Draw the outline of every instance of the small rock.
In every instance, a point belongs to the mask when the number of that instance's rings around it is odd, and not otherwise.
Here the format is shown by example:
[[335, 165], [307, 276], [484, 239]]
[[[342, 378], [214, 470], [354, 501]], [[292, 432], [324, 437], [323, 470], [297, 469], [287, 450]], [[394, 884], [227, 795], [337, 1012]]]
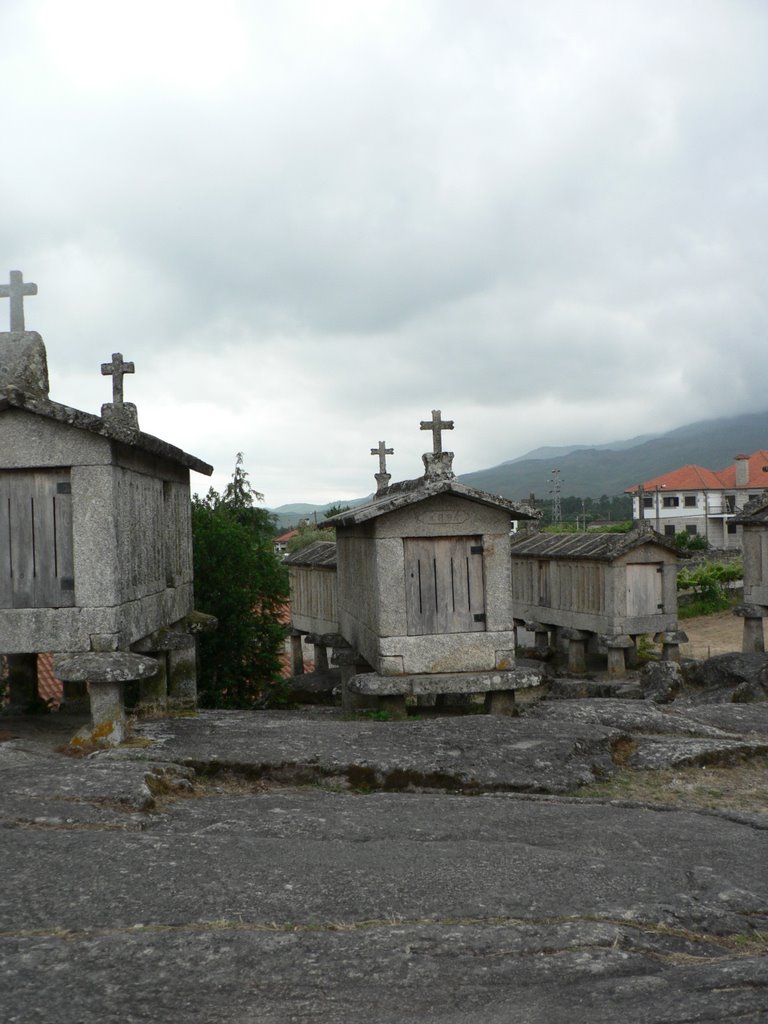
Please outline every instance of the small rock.
[[640, 672], [639, 684], [644, 696], [656, 703], [668, 703], [682, 690], [684, 679], [682, 669], [678, 663], [671, 661], [654, 662], [647, 663]]

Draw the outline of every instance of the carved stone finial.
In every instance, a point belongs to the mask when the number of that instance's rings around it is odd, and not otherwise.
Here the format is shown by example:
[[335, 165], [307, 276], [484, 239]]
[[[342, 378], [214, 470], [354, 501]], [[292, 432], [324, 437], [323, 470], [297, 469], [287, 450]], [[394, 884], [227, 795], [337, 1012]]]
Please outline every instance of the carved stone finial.
[[379, 459], [379, 472], [374, 475], [377, 482], [377, 495], [381, 494], [386, 491], [392, 476], [387, 472], [386, 461], [386, 455], [395, 453], [393, 448], [387, 448], [384, 441], [380, 441], [377, 448], [371, 448], [371, 455], [378, 455]]
[[23, 301], [25, 296], [36, 295], [38, 290], [37, 285], [33, 283], [24, 283], [22, 272], [18, 271], [10, 271], [10, 283], [6, 285], [0, 285], [0, 297], [10, 298], [10, 332], [25, 332], [25, 327]]
[[444, 430], [454, 430], [454, 420], [441, 420], [441, 410], [432, 410], [432, 419], [429, 421], [420, 421], [420, 430], [431, 430], [433, 435], [433, 454], [438, 455], [442, 453], [442, 441], [441, 432]]
[[125, 374], [129, 374], [135, 373], [135, 367], [133, 362], [123, 362], [123, 358], [122, 353], [113, 353], [111, 362], [101, 364], [101, 371], [102, 375], [112, 375], [113, 401], [114, 406], [120, 406], [124, 404], [124, 399], [123, 378]]
[[454, 424], [453, 420], [442, 421], [440, 410], [433, 410], [431, 421], [421, 421], [420, 430], [431, 430], [433, 437], [433, 453], [425, 453], [422, 457], [425, 468], [425, 479], [430, 480], [453, 478], [452, 461], [454, 456], [454, 452], [444, 452], [442, 446], [442, 430], [454, 430]]
[[102, 418], [119, 427], [138, 430], [138, 422], [136, 404], [124, 402], [123, 376], [135, 372], [134, 362], [124, 362], [122, 353], [113, 353], [111, 362], [101, 364], [101, 374], [107, 376], [112, 376], [113, 402], [102, 405], [101, 412]]

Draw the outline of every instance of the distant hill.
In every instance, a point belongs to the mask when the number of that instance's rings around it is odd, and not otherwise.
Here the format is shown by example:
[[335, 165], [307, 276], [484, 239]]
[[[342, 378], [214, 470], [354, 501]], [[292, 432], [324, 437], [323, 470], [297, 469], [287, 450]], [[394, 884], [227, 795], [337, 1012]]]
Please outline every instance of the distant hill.
[[639, 445], [661, 435], [655, 434], [647, 434], [623, 441], [617, 441], [599, 445], [577, 444], [566, 446], [543, 446], [510, 460], [506, 460], [502, 465], [506, 465], [531, 460], [558, 460], [578, 450], [622, 450]]
[[[687, 464], [697, 464], [713, 469], [721, 469], [731, 464], [735, 455], [768, 447], [768, 411], [732, 417], [700, 421], [645, 440], [638, 438], [605, 446], [538, 449], [526, 457], [460, 476], [461, 483], [518, 500], [534, 492], [540, 499], [547, 496], [551, 486], [548, 481], [555, 466], [561, 470], [561, 494], [581, 497], [620, 494], [630, 486]], [[562, 456], [552, 455], [556, 451], [568, 451]], [[547, 451], [546, 457], [530, 457]]]
[[291, 503], [267, 510], [276, 517], [279, 527], [284, 531], [297, 525], [301, 519], [311, 519], [316, 516], [318, 521], [322, 521], [326, 512], [335, 505], [344, 506], [354, 506], [370, 500], [371, 495], [358, 499], [339, 500], [321, 505], [316, 505], [305, 503]]
[[[663, 434], [647, 434], [602, 445], [545, 446], [490, 468], [460, 475], [460, 482], [488, 492], [519, 500], [527, 499], [532, 492], [540, 499], [548, 497], [551, 486], [548, 482], [553, 468], [561, 469], [561, 492], [563, 496], [594, 497], [620, 495], [630, 486], [688, 464], [697, 464], [712, 469], [722, 469], [731, 464], [736, 454], [748, 454], [760, 448], [768, 448], [768, 410], [732, 417], [699, 421]], [[316, 512], [319, 520], [333, 504], [355, 505], [370, 500], [370, 496], [318, 505], [300, 503], [283, 505], [271, 510], [283, 529], [293, 526], [302, 518], [311, 518]]]

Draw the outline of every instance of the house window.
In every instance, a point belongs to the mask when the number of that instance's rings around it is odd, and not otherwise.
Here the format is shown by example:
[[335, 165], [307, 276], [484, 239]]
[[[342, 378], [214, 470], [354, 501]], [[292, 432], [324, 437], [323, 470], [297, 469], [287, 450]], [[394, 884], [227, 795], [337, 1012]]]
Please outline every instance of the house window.
[[737, 527], [736, 525], [732, 523], [728, 523], [727, 526], [727, 533], [730, 534], [736, 534], [737, 532]]
[[688, 495], [684, 497], [684, 507], [696, 507], [697, 503], [696, 495], [688, 496]]
[[724, 497], [725, 499], [726, 511], [732, 514], [735, 510], [735, 495], [725, 495]]
[[679, 496], [663, 496], [663, 508], [675, 508], [679, 507], [680, 503]]
[[674, 524], [665, 524], [664, 529], [664, 536], [675, 536], [675, 528]]
[[688, 535], [695, 536], [698, 534], [698, 530], [697, 525], [693, 524], [686, 524], [686, 531]]
[[749, 494], [748, 497], [748, 501], [754, 501], [758, 499], [760, 495], [756, 494]]
[[653, 508], [653, 498], [650, 496], [645, 496], [643, 499], [643, 508], [649, 509]]

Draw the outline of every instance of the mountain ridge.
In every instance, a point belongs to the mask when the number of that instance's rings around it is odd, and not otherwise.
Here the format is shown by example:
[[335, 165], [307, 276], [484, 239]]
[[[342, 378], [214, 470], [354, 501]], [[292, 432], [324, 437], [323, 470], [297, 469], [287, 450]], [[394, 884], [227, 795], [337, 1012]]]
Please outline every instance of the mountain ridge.
[[[518, 457], [487, 468], [458, 475], [460, 483], [516, 500], [527, 500], [532, 492], [539, 498], [547, 496], [551, 489], [550, 479], [553, 467], [560, 470], [561, 494], [565, 496], [592, 497], [621, 495], [628, 487], [690, 463], [719, 471], [732, 463], [735, 454], [749, 454], [761, 448], [768, 448], [768, 410], [698, 421], [661, 434], [643, 434], [627, 440], [598, 445], [570, 445], [541, 447]], [[369, 497], [323, 504], [297, 503], [270, 509], [282, 525], [293, 525], [298, 518], [307, 518], [323, 512], [335, 504], [358, 504], [369, 499]]]

